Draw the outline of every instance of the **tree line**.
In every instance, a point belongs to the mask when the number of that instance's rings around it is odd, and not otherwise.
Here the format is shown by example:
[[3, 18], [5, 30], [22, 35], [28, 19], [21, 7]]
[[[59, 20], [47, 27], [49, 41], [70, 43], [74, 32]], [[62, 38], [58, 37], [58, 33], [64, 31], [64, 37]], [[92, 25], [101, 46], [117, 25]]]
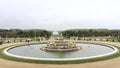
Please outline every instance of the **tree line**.
[[49, 37], [53, 34], [51, 33], [53, 32], [45, 30], [41, 29], [30, 29], [26, 30], [18, 29], [0, 29], [0, 37], [3, 38], [19, 38], [17, 37], [22, 38], [26, 38], [31, 37], [29, 38], [36, 37], [42, 37], [51, 38]]
[[63, 37], [69, 38], [73, 36], [76, 37], [101, 37], [105, 36], [116, 37], [118, 38], [120, 34], [120, 30], [115, 30], [101, 29], [71, 29], [73, 30], [69, 30], [61, 31], [60, 34], [62, 34]]

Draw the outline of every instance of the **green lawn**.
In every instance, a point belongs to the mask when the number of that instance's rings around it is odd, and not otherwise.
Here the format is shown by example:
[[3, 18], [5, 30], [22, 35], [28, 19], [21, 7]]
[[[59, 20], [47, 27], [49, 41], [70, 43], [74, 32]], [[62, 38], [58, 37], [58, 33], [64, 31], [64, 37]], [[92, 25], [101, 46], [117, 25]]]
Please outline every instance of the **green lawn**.
[[[30, 63], [43, 64], [74, 64], [87, 63], [99, 61], [102, 61], [115, 58], [120, 57], [120, 52], [117, 53], [109, 56], [97, 58], [91, 59], [79, 60], [65, 61], [50, 61], [36, 60], [31, 60], [18, 58], [11, 57], [4, 54], [3, 55], [3, 50], [6, 48], [2, 48], [1, 50], [0, 48], [0, 58], [13, 61], [22, 62]], [[119, 51], [120, 49], [120, 47], [115, 46], [117, 48], [118, 48]]]

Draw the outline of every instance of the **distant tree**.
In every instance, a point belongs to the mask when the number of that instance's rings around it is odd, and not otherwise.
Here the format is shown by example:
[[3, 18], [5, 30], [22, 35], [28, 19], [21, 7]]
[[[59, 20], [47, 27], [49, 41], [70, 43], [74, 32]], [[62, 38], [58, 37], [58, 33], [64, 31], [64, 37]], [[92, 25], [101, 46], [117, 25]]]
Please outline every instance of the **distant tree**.
[[29, 37], [43, 37], [50, 38], [50, 37], [52, 34], [52, 32], [50, 31], [38, 29], [22, 30], [20, 29], [9, 29], [11, 30], [4, 29], [0, 29], [0, 37], [5, 38], [7, 37], [10, 38], [23, 37], [23, 38], [26, 37], [24, 38]]

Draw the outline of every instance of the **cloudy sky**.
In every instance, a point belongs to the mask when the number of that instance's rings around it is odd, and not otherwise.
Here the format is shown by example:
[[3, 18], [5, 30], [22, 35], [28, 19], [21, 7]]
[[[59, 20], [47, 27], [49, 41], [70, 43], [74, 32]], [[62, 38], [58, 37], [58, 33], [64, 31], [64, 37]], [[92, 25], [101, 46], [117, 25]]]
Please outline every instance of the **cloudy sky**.
[[44, 29], [57, 31], [58, 30], [72, 29], [79, 28], [83, 29], [96, 28], [101, 28], [116, 29], [120, 29], [120, 0], [0, 0], [0, 28], [8, 28], [6, 29], [15, 28], [30, 29], [34, 28], [35, 29]]

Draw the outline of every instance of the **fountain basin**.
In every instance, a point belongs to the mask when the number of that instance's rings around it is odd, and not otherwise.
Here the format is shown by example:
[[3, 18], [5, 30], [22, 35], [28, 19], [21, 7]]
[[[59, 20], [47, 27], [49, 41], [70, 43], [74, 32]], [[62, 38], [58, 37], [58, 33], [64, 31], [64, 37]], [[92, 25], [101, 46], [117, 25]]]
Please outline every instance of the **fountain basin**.
[[77, 60], [88, 59], [100, 57], [111, 55], [118, 52], [117, 48], [114, 47], [109, 45], [105, 46], [107, 45], [96, 44], [82, 43], [78, 43], [75, 45], [83, 47], [82, 48], [82, 50], [73, 51], [71, 52], [72, 51], [68, 52], [70, 51], [64, 52], [52, 52], [44, 51], [40, 50], [40, 47], [46, 46], [48, 44], [33, 44], [29, 45], [15, 46], [10, 47], [4, 50], [4, 52], [6, 55], [18, 58], [28, 59], [37, 60], [47, 60], [56, 61], [61, 60], [59, 61], [68, 60]]

